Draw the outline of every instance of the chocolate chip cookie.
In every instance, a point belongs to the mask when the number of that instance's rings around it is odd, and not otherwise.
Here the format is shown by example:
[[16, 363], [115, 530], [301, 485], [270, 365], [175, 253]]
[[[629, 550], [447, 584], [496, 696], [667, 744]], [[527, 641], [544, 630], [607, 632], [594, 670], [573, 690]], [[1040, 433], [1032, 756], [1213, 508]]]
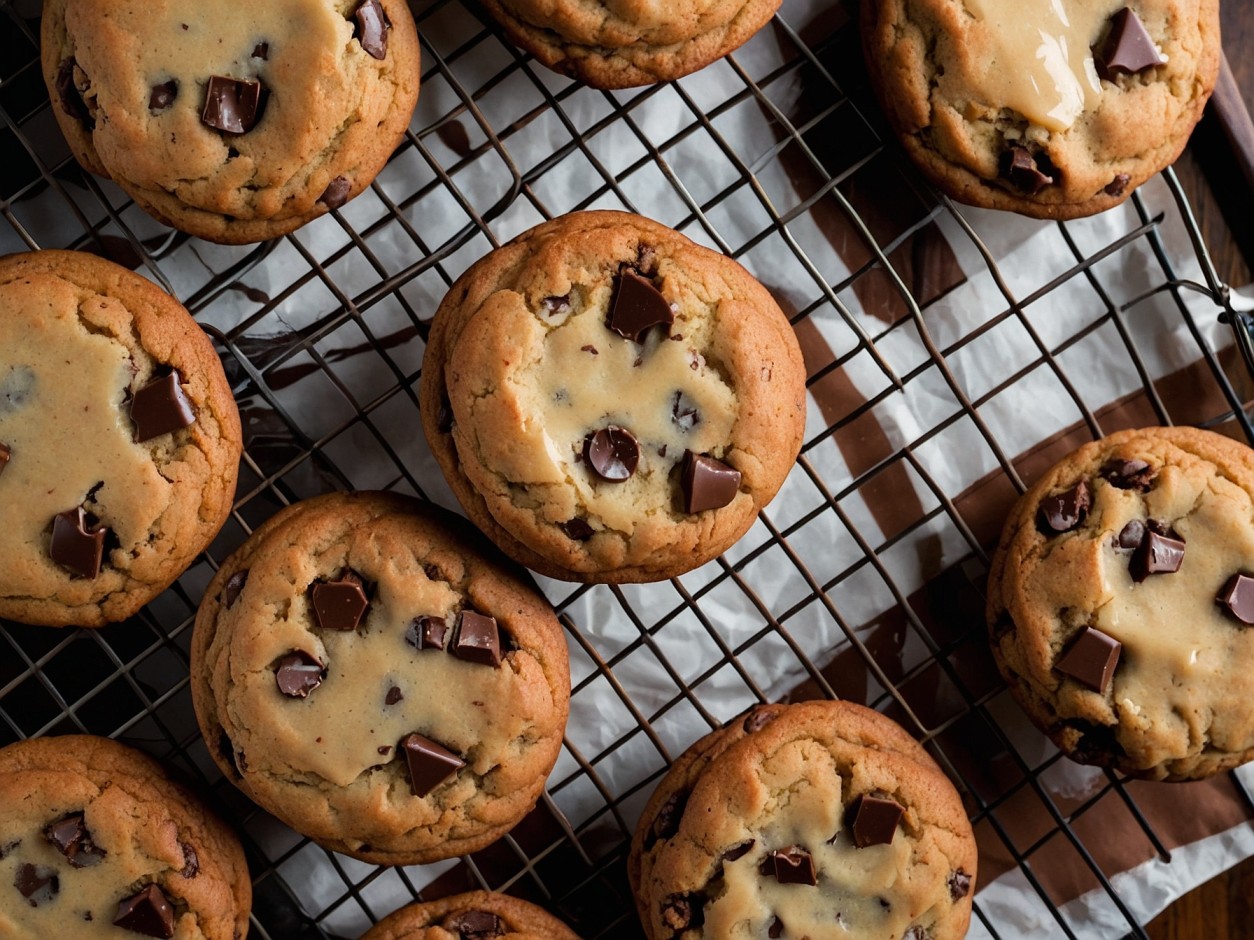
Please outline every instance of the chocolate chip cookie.
[[990, 573], [987, 605], [993, 653], [1014, 695], [1034, 721], [1072, 758], [1145, 778], [1179, 780], [1210, 776], [1254, 758], [1254, 681], [1248, 669], [1254, 649], [1254, 453], [1242, 443], [1190, 427], [1122, 431], [1081, 448], [1046, 473], [1019, 501], [1007, 521]]
[[1010, 210], [1038, 218], [1065, 219], [1093, 214], [1121, 203], [1144, 181], [1173, 162], [1183, 149], [1216, 83], [1220, 54], [1218, 0], [1055, 0], [868, 0], [862, 4], [864, 49], [870, 74], [889, 120], [907, 151], [932, 182], [955, 199], [977, 206]]
[[267, 522], [225, 563], [206, 592], [196, 620], [191, 657], [192, 696], [203, 734], [224, 773], [258, 804], [327, 848], [380, 864], [417, 864], [475, 851], [507, 832], [535, 804], [560, 749], [568, 711], [569, 669], [563, 632], [551, 608], [517, 570], [477, 536], [455, 534], [470, 529], [464, 521], [407, 498], [385, 493], [335, 493], [292, 505]]
[[115, 264], [85, 253], [49, 251], [0, 258], [0, 505], [5, 506], [0, 535], [0, 616], [33, 624], [95, 627], [131, 616], [174, 581], [215, 536], [231, 510], [241, 449], [240, 418], [214, 347], [184, 308], [151, 282]]
[[104, 738], [74, 735], [23, 741], [0, 749], [0, 935], [11, 940], [46, 940], [52, 938], [178, 937], [182, 940], [237, 940], [247, 933], [252, 887], [241, 847], [234, 834], [189, 791], [170, 780], [159, 763], [138, 751]]
[[422, 374], [421, 415], [431, 449], [468, 516], [513, 558], [552, 578], [599, 582], [652, 581], [680, 574], [716, 557], [740, 537], [782, 484], [800, 448], [805, 418], [804, 369], [794, 331], [768, 292], [734, 261], [697, 245], [663, 225], [618, 211], [570, 214], [532, 229], [473, 265], [450, 289], [433, 320]]
[[113, 180], [153, 217], [193, 235], [227, 244], [255, 242], [282, 235], [353, 198], [371, 182], [401, 140], [416, 104], [419, 84], [419, 46], [413, 19], [404, 0], [271, 0], [257, 4], [199, 0], [45, 0], [42, 27], [42, 65], [57, 121], [81, 165]]
[[737, 49], [772, 18], [781, 0], [686, 0], [678, 6], [635, 3], [606, 3], [599, 0], [485, 0], [484, 6], [503, 27], [512, 40], [548, 67], [598, 88], [613, 89], [651, 84], [684, 76]]
[[976, 847], [959, 795], [925, 750], [894, 721], [853, 703], [824, 701], [758, 707], [697, 742], [673, 765], [644, 809], [631, 845], [627, 870], [649, 940], [829, 936], [835, 932], [875, 940], [956, 940], [966, 935], [976, 870]]
[[360, 940], [493, 940], [497, 938], [513, 938], [517, 940], [578, 940], [577, 936], [562, 922], [533, 904], [510, 896], [484, 891], [477, 891], [449, 897], [437, 901], [412, 904], [393, 913], [365, 934]]

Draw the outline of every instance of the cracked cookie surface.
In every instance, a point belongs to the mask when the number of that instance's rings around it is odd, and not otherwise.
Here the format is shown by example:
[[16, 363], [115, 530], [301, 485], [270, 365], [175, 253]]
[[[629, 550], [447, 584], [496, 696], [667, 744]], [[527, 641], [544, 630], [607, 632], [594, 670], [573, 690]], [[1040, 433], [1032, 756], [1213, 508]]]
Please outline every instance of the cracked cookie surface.
[[167, 936], [183, 940], [237, 940], [246, 934], [251, 900], [251, 883], [240, 844], [234, 834], [190, 792], [170, 780], [157, 760], [116, 742], [92, 736], [74, 735], [23, 741], [0, 749], [0, 910], [0, 935], [13, 940], [45, 940], [50, 937], [113, 938]]
[[57, 120], [81, 165], [114, 180], [144, 209], [163, 222], [197, 236], [224, 243], [254, 242], [282, 235], [356, 196], [371, 182], [401, 140], [418, 98], [420, 49], [412, 17], [404, 0], [273, 0], [253, 5], [185, 0], [49, 0], [43, 6], [42, 65]]
[[416, 864], [473, 851], [503, 835], [535, 804], [560, 749], [569, 701], [569, 671], [564, 635], [550, 607], [514, 568], [479, 538], [464, 521], [401, 496], [383, 493], [336, 493], [295, 504], [268, 521], [225, 563], [207, 590], [196, 620], [191, 665], [193, 700], [204, 737], [225, 774], [268, 811], [328, 848], [381, 864]]
[[1038, 2], [1034, 0], [871, 0], [863, 4], [863, 41], [869, 73], [891, 125], [914, 161], [939, 189], [961, 202], [1043, 218], [1065, 219], [1094, 214], [1123, 202], [1135, 188], [1179, 156], [1215, 85], [1220, 55], [1218, 0], [1122, 0]]
[[805, 418], [804, 370], [794, 331], [767, 291], [734, 261], [696, 245], [669, 228], [634, 215], [603, 211], [567, 215], [531, 230], [477, 262], [453, 285], [434, 317], [424, 363], [420, 401], [427, 441], [469, 517], [512, 557], [546, 576], [596, 582], [651, 581], [676, 575], [714, 558], [739, 538], [783, 483], [800, 448]]
[[[149, 281], [115, 264], [85, 253], [49, 251], [0, 258], [0, 496], [6, 523], [0, 533], [0, 616], [39, 625], [95, 627], [130, 617], [174, 581], [215, 536], [231, 510], [241, 448], [239, 416], [215, 349], [184, 307]], [[84, 522], [80, 533], [76, 516], [81, 508]]]
[[632, 841], [627, 869], [646, 934], [653, 939], [859, 936], [868, 940], [952, 940], [965, 936], [976, 872], [975, 841], [958, 793], [921, 746], [895, 723], [880, 714], [845, 701], [759, 706], [694, 744], [670, 768], [644, 810]]
[[465, 940], [469, 938], [488, 940], [577, 940], [578, 936], [559, 920], [534, 904], [510, 896], [484, 891], [476, 891], [448, 897], [435, 901], [412, 904], [391, 914], [365, 934], [360, 940]]
[[1195, 779], [1224, 771], [1254, 757], [1254, 714], [1249, 705], [1254, 687], [1247, 665], [1254, 656], [1254, 610], [1246, 609], [1241, 575], [1254, 575], [1254, 451], [1229, 438], [1193, 428], [1154, 428], [1120, 432], [1085, 446], [1052, 468], [1022, 497], [1008, 519], [989, 575], [988, 613], [993, 653], [1014, 695], [1039, 727], [1075, 759], [1151, 779]]

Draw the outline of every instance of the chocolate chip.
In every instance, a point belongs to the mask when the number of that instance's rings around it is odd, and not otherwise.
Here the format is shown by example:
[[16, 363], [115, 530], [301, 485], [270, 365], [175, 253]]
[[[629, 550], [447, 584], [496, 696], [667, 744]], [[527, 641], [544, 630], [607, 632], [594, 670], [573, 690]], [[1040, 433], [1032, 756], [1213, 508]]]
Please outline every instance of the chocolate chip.
[[1121, 530], [1115, 542], [1117, 548], [1121, 550], [1135, 550], [1141, 543], [1145, 534], [1145, 524], [1139, 520], [1130, 520]]
[[59, 880], [56, 869], [27, 863], [19, 866], [13, 882], [15, 888], [27, 901], [32, 908], [52, 901], [59, 891]]
[[403, 700], [404, 696], [400, 688], [396, 686], [391, 686], [385, 697], [385, 704], [389, 706], [393, 705]]
[[695, 404], [688, 399], [682, 391], [675, 391], [672, 406], [672, 422], [684, 433], [688, 433], [701, 422], [700, 414]]
[[263, 41], [256, 44], [252, 53], [252, 58], [263, 60], [268, 60], [269, 50], [269, 43]]
[[704, 898], [696, 893], [672, 895], [663, 901], [660, 909], [661, 919], [666, 926], [677, 931], [704, 926]]
[[1230, 578], [1217, 598], [1217, 602], [1225, 606], [1234, 617], [1242, 623], [1248, 625], [1254, 625], [1254, 578], [1238, 572]]
[[608, 482], [624, 482], [636, 472], [640, 455], [640, 445], [630, 430], [614, 425], [610, 425], [587, 435], [584, 442], [583, 453], [584, 458], [599, 477]]
[[1112, 16], [1110, 32], [1100, 47], [1093, 50], [1094, 63], [1101, 78], [1114, 82], [1116, 74], [1134, 74], [1166, 63], [1166, 59], [1160, 54], [1142, 21], [1130, 7], [1125, 7]]
[[377, 753], [383, 756], [387, 756], [393, 750], [392, 746], [385, 745], [377, 747]]
[[149, 107], [150, 111], [158, 112], [163, 111], [170, 107], [176, 99], [178, 90], [178, 83], [174, 79], [160, 84], [153, 85], [150, 92]]
[[196, 420], [195, 412], [181, 385], [179, 372], [173, 369], [169, 375], [155, 379], [134, 393], [130, 408], [130, 416], [135, 425], [135, 442], [142, 442], [192, 425]]
[[1026, 148], [1015, 146], [1002, 155], [1000, 171], [1002, 175], [1020, 190], [1029, 195], [1035, 195], [1054, 182], [1054, 177], [1043, 171], [1038, 160]]
[[431, 792], [441, 783], [465, 766], [465, 762], [446, 748], [418, 733], [410, 733], [399, 742], [399, 746], [405, 754], [408, 766], [412, 792], [419, 797], [424, 797]]
[[150, 884], [138, 893], [120, 902], [117, 913], [113, 922], [115, 926], [150, 937], [163, 938], [170, 938], [174, 937], [175, 910], [159, 886], [155, 884]]
[[0, 441], [0, 474], [2, 474], [12, 458], [12, 451], [9, 445]]
[[1121, 643], [1112, 637], [1091, 627], [1085, 627], [1055, 664], [1056, 670], [1075, 679], [1093, 691], [1104, 694], [1108, 688], [1121, 653]]
[[733, 846], [722, 853], [721, 860], [723, 863], [736, 861], [745, 856], [756, 845], [756, 840], [752, 839], [748, 839]]
[[107, 530], [103, 527], [89, 529], [85, 510], [81, 506], [75, 509], [68, 510], [54, 517], [49, 553], [53, 561], [71, 571], [78, 577], [95, 578], [99, 573], [102, 560], [104, 543]]
[[1187, 544], [1173, 530], [1169, 530], [1151, 519], [1147, 524], [1145, 533], [1129, 564], [1129, 571], [1134, 581], [1140, 583], [1153, 574], [1175, 573], [1181, 568]]
[[245, 587], [249, 573], [249, 569], [243, 569], [232, 574], [227, 580], [223, 593], [223, 600], [226, 608], [230, 609], [234, 604]]
[[712, 457], [696, 454], [687, 449], [682, 462], [680, 476], [684, 512], [694, 514], [712, 509], [718, 509], [731, 503], [739, 491], [742, 475], [739, 471]]
[[1118, 197], [1124, 195], [1131, 181], [1131, 176], [1128, 174], [1118, 174], [1112, 180], [1104, 189], [1105, 193], [1113, 197]]
[[571, 539], [577, 541], [586, 541], [594, 535], [594, 531], [591, 525], [585, 520], [581, 518], [575, 518], [559, 524], [559, 528]]
[[195, 849], [191, 844], [180, 842], [180, 846], [183, 852], [184, 858], [184, 867], [181, 872], [181, 876], [186, 879], [190, 879], [197, 876], [200, 869], [198, 855]]
[[772, 921], [768, 929], [768, 937], [774, 940], [782, 936], [785, 928], [782, 920], [776, 915]]
[[405, 638], [407, 643], [417, 650], [445, 650], [448, 632], [446, 622], [443, 618], [425, 615], [419, 617], [412, 621], [407, 630]]
[[208, 82], [205, 101], [201, 117], [203, 123], [212, 128], [231, 134], [243, 134], [252, 129], [260, 118], [262, 110], [262, 87], [259, 81], [242, 80], [220, 76], [212, 76]]
[[669, 303], [650, 281], [629, 269], [619, 274], [607, 324], [608, 328], [619, 335], [638, 343], [642, 341], [650, 328], [660, 325], [669, 326], [674, 320], [674, 312]]
[[777, 713], [772, 710], [755, 706], [750, 712], [744, 720], [742, 725], [743, 729], [746, 733], [755, 733], [763, 728], [777, 717]]
[[323, 203], [330, 209], [338, 209], [347, 202], [351, 186], [350, 180], [343, 176], [338, 176], [329, 183], [318, 200]]
[[1045, 532], [1062, 533], [1073, 530], [1084, 520], [1091, 505], [1091, 496], [1088, 484], [1081, 480], [1071, 489], [1063, 493], [1047, 497], [1041, 502], [1038, 512], [1038, 524]]
[[651, 848], [659, 840], [672, 838], [678, 831], [679, 825], [686, 803], [688, 795], [687, 791], [678, 791], [670, 795], [659, 810], [652, 823], [646, 836], [645, 843], [646, 849]]
[[318, 582], [310, 588], [314, 615], [318, 627], [342, 631], [353, 631], [359, 626], [369, 606], [362, 580], [358, 575], [350, 571], [343, 573], [338, 580]]
[[467, 661], [495, 667], [499, 666], [501, 661], [501, 649], [499, 629], [495, 618], [471, 610], [464, 610], [460, 615], [457, 635], [451, 651], [457, 658]]
[[322, 683], [325, 673], [325, 666], [315, 658], [304, 651], [294, 650], [279, 659], [276, 664], [276, 683], [280, 692], [288, 697], [305, 698]]
[[456, 932], [461, 940], [489, 940], [506, 935], [506, 927], [498, 916], [486, 911], [474, 910], [453, 914], [446, 918], [441, 925], [447, 931]]
[[813, 886], [817, 884], [817, 878], [812, 856], [806, 849], [795, 845], [786, 849], [776, 850], [769, 853], [767, 860], [771, 867], [771, 872], [780, 884], [801, 884]]
[[387, 48], [387, 31], [390, 26], [379, 0], [362, 0], [354, 12], [356, 27], [354, 34], [367, 54], [378, 60], [385, 60]]
[[56, 89], [60, 103], [64, 112], [84, 125], [86, 129], [91, 130], [95, 128], [95, 120], [84, 100], [75, 80], [75, 72], [79, 70], [75, 58], [71, 57], [62, 61], [59, 67], [55, 82]]
[[437, 413], [437, 424], [438, 430], [442, 433], [448, 433], [452, 429], [454, 422], [454, 415], [450, 404], [447, 399], [443, 399]]
[[568, 313], [570, 310], [570, 294], [562, 296], [550, 296], [545, 298], [542, 302], [548, 316], [554, 317]]
[[858, 848], [864, 848], [876, 845], [893, 843], [898, 825], [904, 813], [904, 806], [893, 800], [864, 794], [852, 805], [850, 813], [850, 829], [854, 845]]
[[1107, 462], [1100, 468], [1099, 475], [1110, 484], [1120, 489], [1130, 490], [1134, 489], [1144, 492], [1150, 491], [1155, 474], [1148, 462], [1141, 460], [1126, 460], [1116, 459]]
[[948, 885], [951, 899], [956, 902], [969, 894], [971, 883], [971, 876], [960, 868], [952, 873], [948, 881]]

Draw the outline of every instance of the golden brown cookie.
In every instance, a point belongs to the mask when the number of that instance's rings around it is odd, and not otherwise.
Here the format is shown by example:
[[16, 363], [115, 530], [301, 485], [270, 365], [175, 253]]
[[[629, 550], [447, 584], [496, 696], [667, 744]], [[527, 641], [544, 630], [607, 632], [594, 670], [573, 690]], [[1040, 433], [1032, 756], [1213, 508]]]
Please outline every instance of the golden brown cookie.
[[1034, 721], [1072, 758], [1151, 779], [1195, 779], [1221, 772], [1254, 758], [1254, 683], [1249, 670], [1254, 644], [1254, 451], [1232, 439], [1194, 428], [1151, 428], [1121, 432], [1084, 446], [1051, 469], [1020, 499], [1008, 519], [989, 575], [988, 610], [993, 653], [1016, 698]]
[[870, 940], [957, 940], [966, 934], [976, 867], [975, 841], [958, 793], [921, 746], [891, 719], [852, 703], [822, 701], [758, 707], [694, 744], [669, 770], [643, 812], [632, 843], [627, 870], [649, 940], [829, 936], [835, 931]]
[[360, 940], [508, 940], [580, 940], [563, 922], [533, 904], [510, 896], [484, 891], [476, 891], [427, 902], [412, 904], [393, 913], [365, 934]]
[[0, 258], [0, 502], [5, 508], [0, 534], [0, 616], [41, 625], [94, 627], [128, 618], [172, 583], [213, 539], [231, 511], [242, 443], [238, 412], [213, 345], [179, 302], [139, 275], [85, 252], [46, 251]]
[[535, 805], [559, 751], [568, 711], [569, 671], [564, 634], [552, 610], [520, 572], [488, 546], [465, 521], [408, 498], [386, 493], [333, 493], [290, 506], [263, 525], [222, 567], [201, 602], [192, 643], [191, 669], [193, 700], [204, 737], [224, 773], [255, 801], [298, 831], [334, 850], [380, 864], [417, 864], [475, 851], [503, 835]]
[[869, 71], [889, 120], [907, 151], [932, 182], [956, 200], [978, 206], [1009, 210], [1038, 218], [1067, 219], [1092, 214], [1122, 203], [1138, 185], [1172, 163], [1183, 149], [1215, 85], [1220, 55], [1218, 0], [978, 0], [868, 0], [862, 4], [864, 48]]
[[416, 104], [419, 84], [419, 46], [413, 19], [404, 0], [271, 0], [253, 5], [214, 0], [45, 0], [42, 27], [42, 66], [59, 124], [81, 165], [113, 180], [152, 216], [185, 232], [222, 243], [247, 243], [277, 237], [348, 201], [368, 186], [401, 140]]
[[27, 740], [0, 749], [0, 935], [10, 940], [176, 937], [180, 940], [239, 940], [247, 934], [252, 885], [238, 838], [189, 791], [169, 779], [161, 765], [148, 756], [111, 740], [83, 735]]
[[621, 212], [597, 211], [564, 216], [530, 230], [476, 263], [453, 285], [434, 317], [424, 363], [421, 392], [422, 421], [433, 453], [468, 516], [512, 557], [546, 576], [590, 582], [652, 581], [678, 575], [718, 556], [742, 535], [781, 486], [799, 451], [805, 420], [805, 370], [792, 328], [768, 292], [739, 265], [650, 220]]

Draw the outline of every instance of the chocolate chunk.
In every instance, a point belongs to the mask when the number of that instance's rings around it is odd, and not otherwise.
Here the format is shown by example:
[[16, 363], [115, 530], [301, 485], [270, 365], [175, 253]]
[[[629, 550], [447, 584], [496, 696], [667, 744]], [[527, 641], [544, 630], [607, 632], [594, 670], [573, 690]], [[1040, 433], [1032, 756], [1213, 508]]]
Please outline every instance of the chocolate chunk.
[[562, 296], [554, 296], [546, 297], [542, 302], [548, 316], [554, 317], [568, 313], [570, 310], [570, 294]]
[[1118, 174], [1112, 180], [1104, 189], [1105, 193], [1113, 197], [1118, 197], [1124, 195], [1131, 181], [1131, 176], [1128, 174]]
[[323, 203], [330, 209], [338, 209], [348, 201], [348, 196], [351, 189], [351, 182], [345, 176], [338, 176], [329, 183], [318, 200]]
[[1054, 177], [1043, 171], [1037, 159], [1026, 148], [1015, 146], [1001, 156], [1001, 174], [1020, 190], [1029, 195], [1035, 195], [1054, 182]]
[[659, 840], [672, 838], [678, 831], [679, 825], [686, 803], [688, 795], [687, 791], [678, 791], [670, 795], [659, 810], [652, 823], [645, 839], [646, 849], [651, 848]]
[[577, 541], [586, 541], [594, 535], [594, 531], [590, 524], [585, 520], [581, 518], [575, 518], [559, 524], [559, 528], [571, 539]]
[[387, 756], [393, 750], [392, 746], [385, 745], [377, 748], [377, 753], [383, 756]]
[[760, 730], [776, 718], [777, 714], [770, 710], [763, 708], [753, 708], [744, 720], [742, 727], [746, 733], [754, 733]]
[[1186, 546], [1184, 540], [1176, 533], [1151, 520], [1147, 525], [1143, 539], [1133, 555], [1129, 565], [1129, 571], [1134, 581], [1140, 583], [1153, 574], [1175, 573], [1181, 568]]
[[412, 621], [407, 630], [405, 639], [408, 644], [417, 650], [444, 650], [447, 643], [448, 634], [447, 623], [443, 618], [425, 615], [419, 617]]
[[1104, 695], [1109, 686], [1121, 653], [1121, 642], [1091, 627], [1085, 627], [1055, 664], [1056, 670], [1077, 680], [1090, 689]]
[[178, 90], [178, 83], [174, 79], [166, 82], [152, 86], [148, 106], [150, 110], [156, 112], [163, 111], [170, 107], [176, 99]]
[[197, 876], [200, 869], [198, 855], [195, 849], [191, 844], [180, 842], [180, 846], [183, 852], [184, 858], [184, 867], [181, 872], [181, 876], [186, 879], [190, 879]]
[[586, 344], [581, 347], [581, 351], [587, 352], [594, 356], [599, 355], [599, 351], [594, 345], [590, 344]]
[[782, 936], [785, 928], [782, 920], [776, 915], [772, 921], [768, 929], [768, 937], [774, 940]]
[[361, 577], [350, 571], [343, 573], [338, 580], [318, 582], [312, 586], [311, 593], [314, 616], [318, 627], [348, 632], [357, 629], [369, 606]]
[[259, 81], [242, 80], [220, 76], [212, 76], [208, 81], [205, 102], [201, 117], [203, 123], [212, 128], [231, 134], [243, 134], [252, 129], [260, 118], [262, 109], [262, 87]]
[[235, 603], [245, 586], [248, 578], [249, 569], [243, 569], [232, 574], [227, 581], [223, 593], [223, 600], [226, 608], [230, 609]]
[[685, 452], [681, 467], [680, 480], [683, 497], [683, 508], [686, 513], [693, 514], [712, 509], [718, 509], [731, 503], [739, 491], [742, 475], [739, 471], [714, 458], [696, 454], [689, 450]]
[[607, 323], [608, 328], [619, 335], [638, 343], [642, 342], [649, 329], [659, 325], [669, 326], [674, 320], [674, 312], [669, 303], [650, 281], [630, 270], [625, 270], [617, 276], [617, 284]]
[[0, 441], [0, 475], [4, 471], [11, 459], [12, 453], [10, 446]]
[[138, 893], [120, 902], [113, 922], [115, 926], [150, 937], [163, 938], [170, 938], [174, 936], [175, 910], [159, 886], [155, 884], [149, 884]]
[[141, 442], [190, 426], [196, 421], [195, 412], [181, 385], [179, 371], [173, 370], [169, 375], [155, 379], [134, 393], [130, 408], [130, 416], [135, 425], [135, 442]]
[[951, 898], [955, 902], [966, 896], [969, 893], [971, 884], [971, 876], [960, 868], [952, 873], [948, 881], [948, 885]]
[[1146, 528], [1144, 523], [1139, 520], [1130, 520], [1121, 530], [1116, 539], [1116, 547], [1122, 550], [1134, 550], [1139, 546], [1144, 538]]
[[733, 846], [722, 853], [721, 860], [723, 863], [736, 861], [745, 856], [756, 845], [756, 840], [752, 839], [748, 839]]
[[389, 706], [393, 705], [403, 700], [404, 696], [400, 688], [396, 686], [391, 686], [385, 697], [385, 704]]
[[382, 60], [386, 57], [389, 23], [379, 0], [362, 0], [354, 12], [356, 27], [354, 34], [359, 41], [364, 51], [375, 59]]
[[460, 616], [458, 632], [451, 651], [459, 659], [494, 667], [499, 666], [501, 661], [501, 649], [499, 629], [495, 618], [470, 610], [463, 610]]
[[598, 477], [609, 482], [624, 482], [636, 472], [640, 455], [640, 446], [633, 434], [626, 429], [615, 425], [610, 425], [586, 436], [584, 443], [583, 456]]
[[817, 878], [811, 853], [799, 846], [792, 846], [786, 849], [776, 850], [769, 853], [767, 860], [770, 872], [780, 884], [803, 884], [813, 886], [817, 884]]
[[1071, 489], [1063, 493], [1047, 497], [1041, 502], [1038, 512], [1038, 524], [1045, 532], [1062, 533], [1073, 530], [1084, 520], [1091, 505], [1091, 495], [1087, 482], [1081, 481]]
[[1142, 21], [1130, 7], [1126, 7], [1113, 15], [1109, 33], [1099, 49], [1094, 49], [1094, 62], [1101, 77], [1113, 82], [1117, 74], [1134, 74], [1166, 63], [1166, 59], [1160, 54]]
[[496, 914], [480, 910], [455, 913], [446, 918], [441, 925], [447, 931], [456, 932], [461, 940], [491, 940], [505, 935], [506, 929], [504, 924]]
[[677, 931], [704, 926], [704, 898], [696, 893], [672, 895], [662, 903], [660, 912], [663, 922], [672, 929]]
[[1217, 602], [1225, 606], [1236, 619], [1247, 625], [1254, 625], [1254, 577], [1239, 573], [1231, 577], [1217, 598]]
[[56, 869], [27, 863], [20, 866], [15, 876], [14, 886], [33, 908], [52, 901], [59, 891], [59, 880]]
[[269, 43], [263, 41], [256, 44], [252, 53], [252, 58], [263, 60], [268, 60], [269, 50]]
[[405, 753], [409, 771], [412, 791], [416, 796], [425, 797], [441, 783], [465, 766], [465, 762], [456, 755], [439, 744], [418, 733], [411, 733], [400, 741], [399, 746]]
[[899, 823], [904, 813], [904, 807], [894, 800], [863, 794], [852, 806], [850, 816], [850, 829], [854, 845], [859, 848], [892, 843]]
[[701, 422], [700, 414], [696, 406], [680, 391], [675, 391], [672, 407], [672, 422], [684, 433], [688, 433]]
[[304, 698], [321, 684], [325, 674], [325, 666], [305, 651], [294, 650], [279, 659], [276, 664], [276, 681], [279, 691], [286, 696], [297, 698]]
[[73, 572], [78, 577], [95, 578], [100, 572], [104, 542], [107, 530], [103, 527], [88, 530], [87, 515], [81, 506], [75, 509], [68, 510], [54, 517], [49, 554], [53, 561]]
[[77, 120], [90, 130], [95, 128], [95, 119], [84, 100], [75, 80], [75, 72], [79, 70], [75, 58], [71, 57], [61, 61], [56, 77], [55, 86], [62, 109], [69, 116]]
[[1116, 459], [1107, 462], [1100, 468], [1099, 475], [1110, 484], [1120, 489], [1130, 490], [1134, 489], [1144, 492], [1150, 491], [1155, 474], [1150, 465], [1142, 460], [1124, 460]]

